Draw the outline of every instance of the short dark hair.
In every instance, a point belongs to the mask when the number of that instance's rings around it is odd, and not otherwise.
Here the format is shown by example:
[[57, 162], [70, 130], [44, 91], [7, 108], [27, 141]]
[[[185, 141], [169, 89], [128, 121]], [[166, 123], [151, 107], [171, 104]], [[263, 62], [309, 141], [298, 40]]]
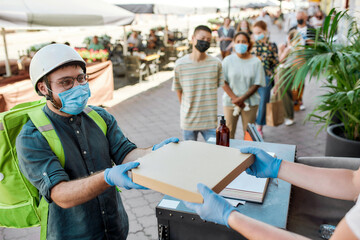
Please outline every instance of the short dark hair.
[[245, 32], [242, 31], [238, 32], [237, 32], [233, 38], [234, 41], [237, 37], [237, 36], [242, 35], [244, 35], [247, 39], [250, 44], [250, 40], [251, 41], [249, 34]]
[[193, 34], [195, 35], [197, 32], [202, 30], [203, 31], [209, 32], [211, 35], [212, 32], [210, 28], [204, 25], [200, 25], [196, 27]]
[[249, 34], [245, 32], [241, 32], [243, 31], [236, 33], [233, 39], [234, 42], [236, 38], [240, 35], [241, 35], [245, 36], [249, 44], [248, 47], [248, 51], [252, 48], [253, 44], [253, 42], [252, 42]]

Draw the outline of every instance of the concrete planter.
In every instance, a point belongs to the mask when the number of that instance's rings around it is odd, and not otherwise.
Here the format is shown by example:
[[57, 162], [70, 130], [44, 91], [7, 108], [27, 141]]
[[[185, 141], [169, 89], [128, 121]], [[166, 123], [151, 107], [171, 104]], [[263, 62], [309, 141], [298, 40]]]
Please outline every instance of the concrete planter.
[[329, 126], [327, 129], [327, 134], [326, 145], [325, 156], [346, 157], [360, 157], [360, 141], [349, 140], [349, 139], [344, 138], [343, 129], [343, 124], [336, 124]]

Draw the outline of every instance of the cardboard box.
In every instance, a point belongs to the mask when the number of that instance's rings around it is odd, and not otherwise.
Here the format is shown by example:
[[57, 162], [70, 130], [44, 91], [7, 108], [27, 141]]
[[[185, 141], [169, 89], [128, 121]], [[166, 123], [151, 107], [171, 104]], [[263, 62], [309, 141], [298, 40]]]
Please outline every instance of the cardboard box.
[[226, 147], [205, 143], [193, 141], [185, 141], [177, 143], [171, 143], [139, 159], [140, 165], [138, 168], [132, 170], [132, 180], [136, 183], [154, 190], [179, 199], [191, 202], [202, 203], [203, 199], [201, 195], [197, 190], [197, 184], [202, 183], [206, 185], [218, 194], [242, 172], [254, 162], [254, 156], [250, 154], [242, 154], [238, 149]]

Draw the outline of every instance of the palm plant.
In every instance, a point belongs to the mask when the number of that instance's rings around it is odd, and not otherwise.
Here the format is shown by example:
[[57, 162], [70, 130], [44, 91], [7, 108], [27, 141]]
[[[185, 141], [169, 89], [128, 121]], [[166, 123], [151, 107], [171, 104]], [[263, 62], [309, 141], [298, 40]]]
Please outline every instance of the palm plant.
[[[310, 45], [302, 46], [289, 54], [286, 60], [288, 68], [281, 70], [280, 80], [285, 87], [302, 88], [308, 75], [310, 81], [314, 79], [322, 82], [322, 86], [326, 91], [320, 97], [320, 101], [311, 114], [306, 119], [323, 125], [319, 131], [331, 124], [335, 116], [344, 124], [344, 137], [348, 139], [360, 141], [360, 30], [355, 20], [348, 15], [346, 11], [335, 14], [334, 8], [326, 18], [323, 27], [317, 29], [313, 29], [315, 39]], [[338, 34], [339, 22], [347, 28], [345, 35]], [[345, 37], [345, 41], [341, 41], [341, 36]]]

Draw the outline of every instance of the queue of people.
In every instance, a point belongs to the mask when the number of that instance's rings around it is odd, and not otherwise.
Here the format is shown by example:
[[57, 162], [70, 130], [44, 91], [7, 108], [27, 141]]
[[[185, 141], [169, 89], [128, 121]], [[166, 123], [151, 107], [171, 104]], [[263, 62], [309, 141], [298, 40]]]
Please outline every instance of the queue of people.
[[[222, 65], [213, 69], [203, 67], [199, 72], [198, 66], [210, 60], [215, 62], [216, 60], [205, 52], [210, 45], [211, 37], [211, 30], [206, 30], [207, 34], [210, 34], [210, 41], [199, 39], [197, 30], [194, 32], [192, 53], [178, 60], [175, 64], [175, 76], [172, 90], [177, 91], [181, 105], [181, 128], [184, 133], [184, 140], [189, 139], [185, 134], [188, 130], [200, 132], [205, 131], [212, 133], [211, 137], [215, 137], [216, 119], [216, 103], [217, 95], [216, 88], [222, 85], [225, 92], [223, 98], [224, 115], [230, 130], [230, 137], [234, 139], [239, 117], [241, 115], [243, 130], [245, 134], [248, 123], [257, 123], [259, 133], [263, 136], [262, 128], [266, 123], [265, 119], [266, 115], [266, 103], [268, 103], [270, 98], [270, 92], [274, 84], [271, 79], [279, 62], [278, 59], [278, 50], [275, 43], [270, 43], [266, 23], [261, 20], [255, 23], [252, 30], [248, 21], [242, 21], [238, 29], [245, 31], [238, 31], [235, 35], [235, 29], [230, 27], [231, 20], [225, 17], [224, 26], [219, 28], [218, 32], [220, 43], [221, 55], [223, 58]], [[184, 66], [183, 62], [185, 58], [189, 67], [193, 71], [183, 71]], [[192, 59], [194, 54], [199, 54], [202, 56], [196, 60]], [[185, 122], [197, 125], [190, 127]], [[201, 26], [200, 30], [205, 31], [205, 26]], [[205, 49], [199, 49], [203, 45], [208, 47]], [[205, 140], [210, 136], [204, 135]], [[253, 37], [248, 33], [253, 33]], [[227, 51], [230, 47], [232, 51]], [[209, 88], [212, 92], [207, 92]], [[220, 81], [223, 77], [224, 82]], [[191, 85], [191, 89], [187, 90]]]
[[[323, 25], [324, 14], [317, 6], [312, 16], [308, 16], [307, 10], [299, 10], [294, 16], [296, 21], [292, 21], [292, 25], [288, 30], [288, 38], [286, 42], [278, 47], [274, 42], [270, 42], [269, 24], [273, 24], [276, 19], [272, 19], [266, 11], [262, 11], [260, 16], [253, 21], [252, 19], [244, 19], [238, 22], [235, 28], [231, 26], [231, 19], [226, 17], [223, 24], [217, 31], [221, 54], [223, 71], [225, 81], [223, 87], [225, 92], [223, 98], [224, 114], [227, 120], [227, 124], [230, 128], [230, 136], [234, 139], [239, 115], [241, 116], [244, 133], [248, 123], [256, 123], [258, 132], [264, 137], [263, 128], [266, 124], [266, 105], [270, 99], [271, 92], [282, 95], [285, 112], [285, 125], [290, 126], [295, 123], [294, 114], [294, 110], [306, 110], [302, 97], [304, 90], [304, 86], [294, 89], [288, 88], [285, 95], [283, 93], [284, 87], [279, 89], [275, 82], [279, 77], [278, 70], [286, 66], [285, 61], [290, 52], [301, 48], [300, 46], [312, 44], [314, 40], [314, 27], [310, 23], [316, 22], [316, 27]], [[236, 64], [233, 63], [239, 60], [250, 59], [252, 55], [259, 59], [263, 67], [263, 72], [258, 69], [256, 73], [252, 71], [246, 71], [242, 68], [247, 61]], [[256, 76], [264, 75], [264, 81], [256, 80]], [[279, 18], [283, 18], [282, 14], [278, 14]], [[293, 14], [288, 13], [287, 19]], [[244, 42], [236, 38], [243, 38]], [[246, 69], [253, 69], [253, 65]], [[251, 90], [257, 86], [256, 91]], [[247, 79], [252, 79], [249, 83]], [[190, 109], [192, 104], [188, 104]], [[244, 40], [249, 37], [248, 41]], [[231, 114], [232, 109], [234, 114]]]

